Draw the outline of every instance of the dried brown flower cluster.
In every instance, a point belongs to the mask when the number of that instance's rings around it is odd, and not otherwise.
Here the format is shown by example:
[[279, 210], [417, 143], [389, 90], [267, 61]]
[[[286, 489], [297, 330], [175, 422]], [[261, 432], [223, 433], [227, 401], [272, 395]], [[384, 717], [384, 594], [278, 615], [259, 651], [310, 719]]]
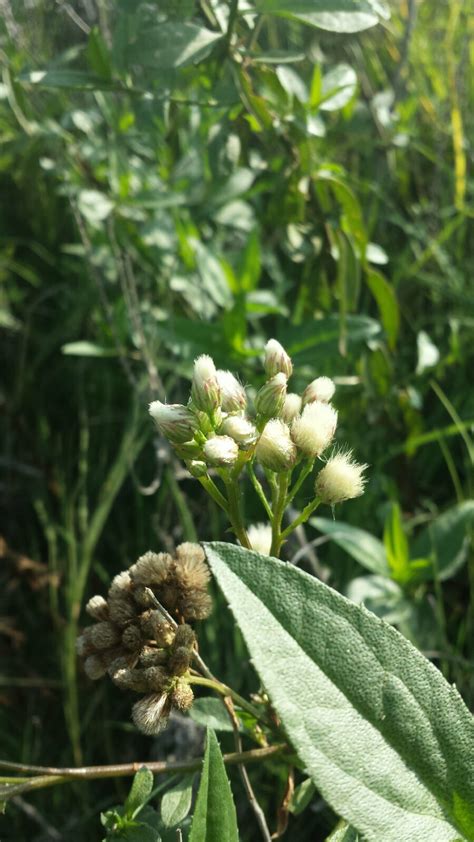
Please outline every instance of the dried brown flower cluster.
[[[195, 642], [194, 632], [186, 621], [202, 620], [210, 614], [211, 600], [207, 592], [210, 575], [202, 549], [198, 544], [185, 543], [178, 547], [175, 554], [148, 552], [127, 570], [115, 576], [109, 589], [107, 599], [98, 595], [90, 598], [85, 610], [96, 622], [85, 630], [77, 640], [77, 652], [84, 660], [84, 668], [87, 675], [95, 680], [107, 674], [119, 688], [147, 694], [133, 705], [132, 716], [138, 728], [146, 734], [156, 734], [165, 727], [168, 715], [173, 706], [183, 711], [188, 710], [193, 700], [192, 689], [183, 677], [188, 672]], [[170, 622], [160, 606], [177, 622], [177, 626]]]

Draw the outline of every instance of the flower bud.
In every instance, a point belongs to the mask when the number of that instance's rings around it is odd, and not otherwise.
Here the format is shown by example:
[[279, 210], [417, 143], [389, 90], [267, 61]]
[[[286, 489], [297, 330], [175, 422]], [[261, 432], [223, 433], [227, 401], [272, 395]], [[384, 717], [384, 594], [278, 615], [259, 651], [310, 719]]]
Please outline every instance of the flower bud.
[[297, 393], [288, 393], [285, 398], [284, 404], [280, 413], [280, 417], [288, 424], [291, 424], [294, 418], [299, 415], [302, 405], [302, 399]]
[[155, 421], [158, 427], [165, 437], [171, 442], [177, 444], [187, 442], [192, 439], [198, 427], [197, 421], [193, 413], [186, 407], [180, 404], [164, 404], [157, 400], [149, 404], [149, 412]]
[[94, 647], [99, 650], [108, 649], [120, 640], [120, 632], [116, 625], [107, 621], [103, 621], [91, 626], [87, 630], [87, 636]]
[[329, 459], [316, 478], [315, 488], [316, 494], [324, 504], [333, 505], [346, 500], [355, 498], [363, 494], [366, 480], [363, 474], [368, 466], [357, 463], [353, 460], [351, 451], [337, 453]]
[[220, 432], [231, 437], [243, 450], [254, 444], [258, 436], [255, 426], [245, 417], [238, 415], [229, 415], [221, 425]]
[[132, 710], [132, 718], [137, 728], [143, 733], [151, 736], [159, 733], [166, 727], [171, 707], [171, 701], [167, 693], [146, 695], [134, 704]]
[[253, 550], [263, 555], [270, 555], [270, 551], [272, 542], [272, 530], [270, 524], [264, 523], [257, 523], [250, 526], [247, 531], [249, 541]]
[[191, 460], [187, 466], [190, 473], [193, 477], [197, 478], [202, 477], [206, 475], [208, 471], [208, 467], [206, 463], [202, 461], [198, 460]]
[[284, 373], [280, 372], [267, 381], [261, 388], [257, 394], [255, 400], [255, 406], [257, 413], [262, 415], [267, 418], [270, 418], [278, 415], [282, 408], [285, 400], [287, 387], [287, 379]]
[[137, 625], [131, 624], [124, 631], [122, 635], [122, 642], [124, 646], [127, 650], [133, 651], [137, 651], [140, 647], [142, 643], [142, 636], [139, 628]]
[[293, 367], [291, 359], [281, 344], [276, 339], [270, 339], [265, 346], [265, 360], [264, 365], [267, 376], [270, 378], [279, 373], [283, 373], [288, 378], [292, 375]]
[[216, 435], [207, 440], [204, 445], [203, 452], [206, 462], [210, 465], [226, 467], [233, 465], [237, 459], [238, 455], [238, 447], [235, 441], [227, 435]]
[[100, 657], [96, 655], [92, 654], [87, 657], [84, 662], [84, 670], [87, 676], [92, 680], [97, 680], [101, 678], [105, 675], [107, 671]]
[[333, 439], [337, 423], [337, 412], [331, 405], [317, 401], [305, 406], [301, 416], [294, 419], [291, 428], [291, 437], [299, 449], [308, 457], [317, 457], [324, 451]]
[[335, 383], [329, 378], [324, 376], [315, 379], [307, 386], [303, 394], [303, 404], [319, 401], [325, 403], [329, 403], [334, 395], [335, 389]]
[[230, 371], [218, 370], [216, 373], [219, 386], [221, 390], [222, 409], [226, 412], [232, 413], [245, 409], [247, 401], [245, 389], [237, 379]]
[[259, 462], [265, 467], [273, 471], [278, 472], [286, 471], [294, 465], [297, 455], [297, 451], [295, 446], [291, 439], [288, 426], [282, 421], [278, 419], [274, 419], [267, 423], [258, 441], [256, 448], [256, 456]]
[[106, 601], [101, 595], [96, 595], [89, 600], [85, 607], [86, 612], [95, 620], [109, 620], [109, 609]]
[[172, 703], [176, 708], [182, 712], [188, 711], [192, 705], [194, 699], [194, 695], [192, 689], [188, 683], [184, 681], [178, 681], [171, 694]]
[[202, 355], [195, 360], [191, 394], [193, 402], [198, 409], [206, 413], [212, 413], [220, 406], [221, 400], [221, 392], [217, 377], [215, 365], [211, 357], [207, 355]]

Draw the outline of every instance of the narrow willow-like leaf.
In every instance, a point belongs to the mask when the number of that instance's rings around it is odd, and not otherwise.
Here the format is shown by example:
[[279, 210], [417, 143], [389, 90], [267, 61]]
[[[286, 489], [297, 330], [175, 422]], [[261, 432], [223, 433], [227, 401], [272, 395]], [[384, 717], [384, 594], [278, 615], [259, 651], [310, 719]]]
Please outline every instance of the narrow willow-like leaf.
[[209, 563], [240, 627], [255, 666], [294, 747], [321, 793], [336, 811], [370, 842], [413, 842], [474, 840], [474, 722], [456, 689], [448, 685], [438, 670], [393, 628], [296, 567], [225, 543], [206, 544]]
[[238, 832], [235, 807], [221, 752], [214, 731], [207, 729], [207, 743], [201, 779], [189, 838], [189, 842], [238, 842]]

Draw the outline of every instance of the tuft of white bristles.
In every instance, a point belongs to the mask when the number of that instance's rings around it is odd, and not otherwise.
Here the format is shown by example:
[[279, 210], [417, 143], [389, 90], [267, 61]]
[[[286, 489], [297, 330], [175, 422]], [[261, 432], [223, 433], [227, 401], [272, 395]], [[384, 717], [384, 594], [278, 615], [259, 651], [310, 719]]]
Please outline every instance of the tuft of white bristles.
[[323, 376], [315, 379], [307, 386], [303, 394], [303, 403], [305, 404], [317, 401], [328, 403], [330, 402], [335, 392], [335, 384], [329, 377]]
[[290, 436], [289, 426], [279, 419], [271, 419], [265, 426], [256, 446], [256, 456], [259, 462], [265, 467], [275, 472], [280, 472], [285, 471], [294, 465], [297, 453], [296, 448]]
[[302, 400], [301, 396], [295, 393], [287, 393], [281, 412], [281, 417], [287, 424], [291, 424], [295, 417], [299, 415], [302, 405]]
[[247, 401], [244, 387], [230, 371], [218, 370], [216, 373], [218, 383], [221, 391], [222, 409], [226, 412], [236, 412], [245, 409]]
[[336, 453], [329, 459], [316, 478], [315, 488], [316, 494], [322, 502], [332, 505], [363, 495], [366, 479], [363, 475], [368, 466], [364, 464], [360, 464], [353, 460], [351, 451]]
[[231, 437], [236, 443], [244, 448], [249, 446], [255, 442], [258, 434], [254, 425], [245, 417], [238, 415], [229, 415], [222, 424], [220, 429], [223, 434]]
[[234, 464], [238, 456], [238, 446], [234, 439], [226, 435], [217, 435], [208, 439], [205, 443], [203, 449], [204, 459], [208, 464], [216, 466], [230, 466]]
[[264, 364], [266, 373], [269, 378], [281, 372], [288, 378], [292, 375], [293, 365], [291, 359], [281, 344], [275, 339], [270, 339], [265, 346], [265, 360]]
[[258, 524], [253, 524], [248, 528], [247, 533], [252, 549], [257, 552], [263, 555], [270, 555], [272, 540], [272, 529], [270, 524], [266, 523], [256, 523]]
[[301, 415], [294, 419], [291, 428], [291, 436], [298, 448], [308, 457], [319, 457], [331, 442], [334, 436], [337, 424], [337, 412], [331, 405], [317, 401], [306, 405]]

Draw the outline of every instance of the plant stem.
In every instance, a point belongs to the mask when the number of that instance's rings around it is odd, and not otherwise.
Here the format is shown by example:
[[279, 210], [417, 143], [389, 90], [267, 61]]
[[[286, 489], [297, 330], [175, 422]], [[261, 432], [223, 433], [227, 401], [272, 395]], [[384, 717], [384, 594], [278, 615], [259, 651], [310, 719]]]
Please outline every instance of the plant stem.
[[289, 472], [285, 472], [279, 475], [277, 483], [277, 492], [274, 501], [274, 505], [272, 523], [272, 542], [270, 551], [270, 555], [278, 558], [280, 552], [283, 539], [283, 535], [281, 532], [281, 526], [286, 503], [289, 478]]
[[198, 479], [201, 484], [207, 492], [212, 498], [225, 512], [229, 517], [229, 509], [228, 504], [225, 498], [221, 493], [213, 481], [208, 475], [203, 477], [199, 477]]
[[248, 473], [254, 488], [268, 516], [271, 521], [272, 517], [272, 512], [271, 507], [267, 499], [262, 485], [258, 479], [255, 473], [254, 469], [253, 464], [249, 463], [248, 466]]
[[281, 536], [281, 539], [284, 540], [300, 525], [305, 522], [316, 508], [320, 505], [321, 501], [319, 498], [316, 498], [307, 505], [300, 514], [284, 531]]
[[294, 485], [287, 497], [286, 506], [290, 505], [306, 479], [313, 469], [315, 463], [315, 459], [310, 459], [301, 469], [300, 473], [297, 480]]
[[239, 483], [237, 478], [229, 478], [224, 477], [224, 481], [226, 486], [229, 508], [228, 506], [228, 514], [235, 534], [242, 546], [248, 549], [252, 549], [246, 531], [242, 514], [241, 497]]
[[[0, 788], [0, 799], [7, 800], [25, 792], [77, 780], [103, 779], [130, 776], [145, 767], [155, 774], [176, 773], [195, 771], [201, 768], [202, 760], [199, 759], [187, 762], [178, 762], [148, 761], [114, 765], [68, 768], [29, 766], [0, 760], [0, 767], [11, 771], [28, 772], [37, 776], [24, 781], [21, 777], [22, 782], [17, 785]], [[241, 753], [236, 752], [224, 755], [224, 762], [228, 765], [235, 765], [258, 761], [281, 752], [287, 747], [284, 743], [280, 743], [272, 746], [252, 749]]]
[[186, 676], [186, 681], [192, 684], [208, 687], [223, 696], [230, 697], [238, 706], [252, 715], [257, 721], [262, 721], [263, 718], [261, 712], [234, 690], [228, 686], [217, 680], [192, 675], [190, 676]]

